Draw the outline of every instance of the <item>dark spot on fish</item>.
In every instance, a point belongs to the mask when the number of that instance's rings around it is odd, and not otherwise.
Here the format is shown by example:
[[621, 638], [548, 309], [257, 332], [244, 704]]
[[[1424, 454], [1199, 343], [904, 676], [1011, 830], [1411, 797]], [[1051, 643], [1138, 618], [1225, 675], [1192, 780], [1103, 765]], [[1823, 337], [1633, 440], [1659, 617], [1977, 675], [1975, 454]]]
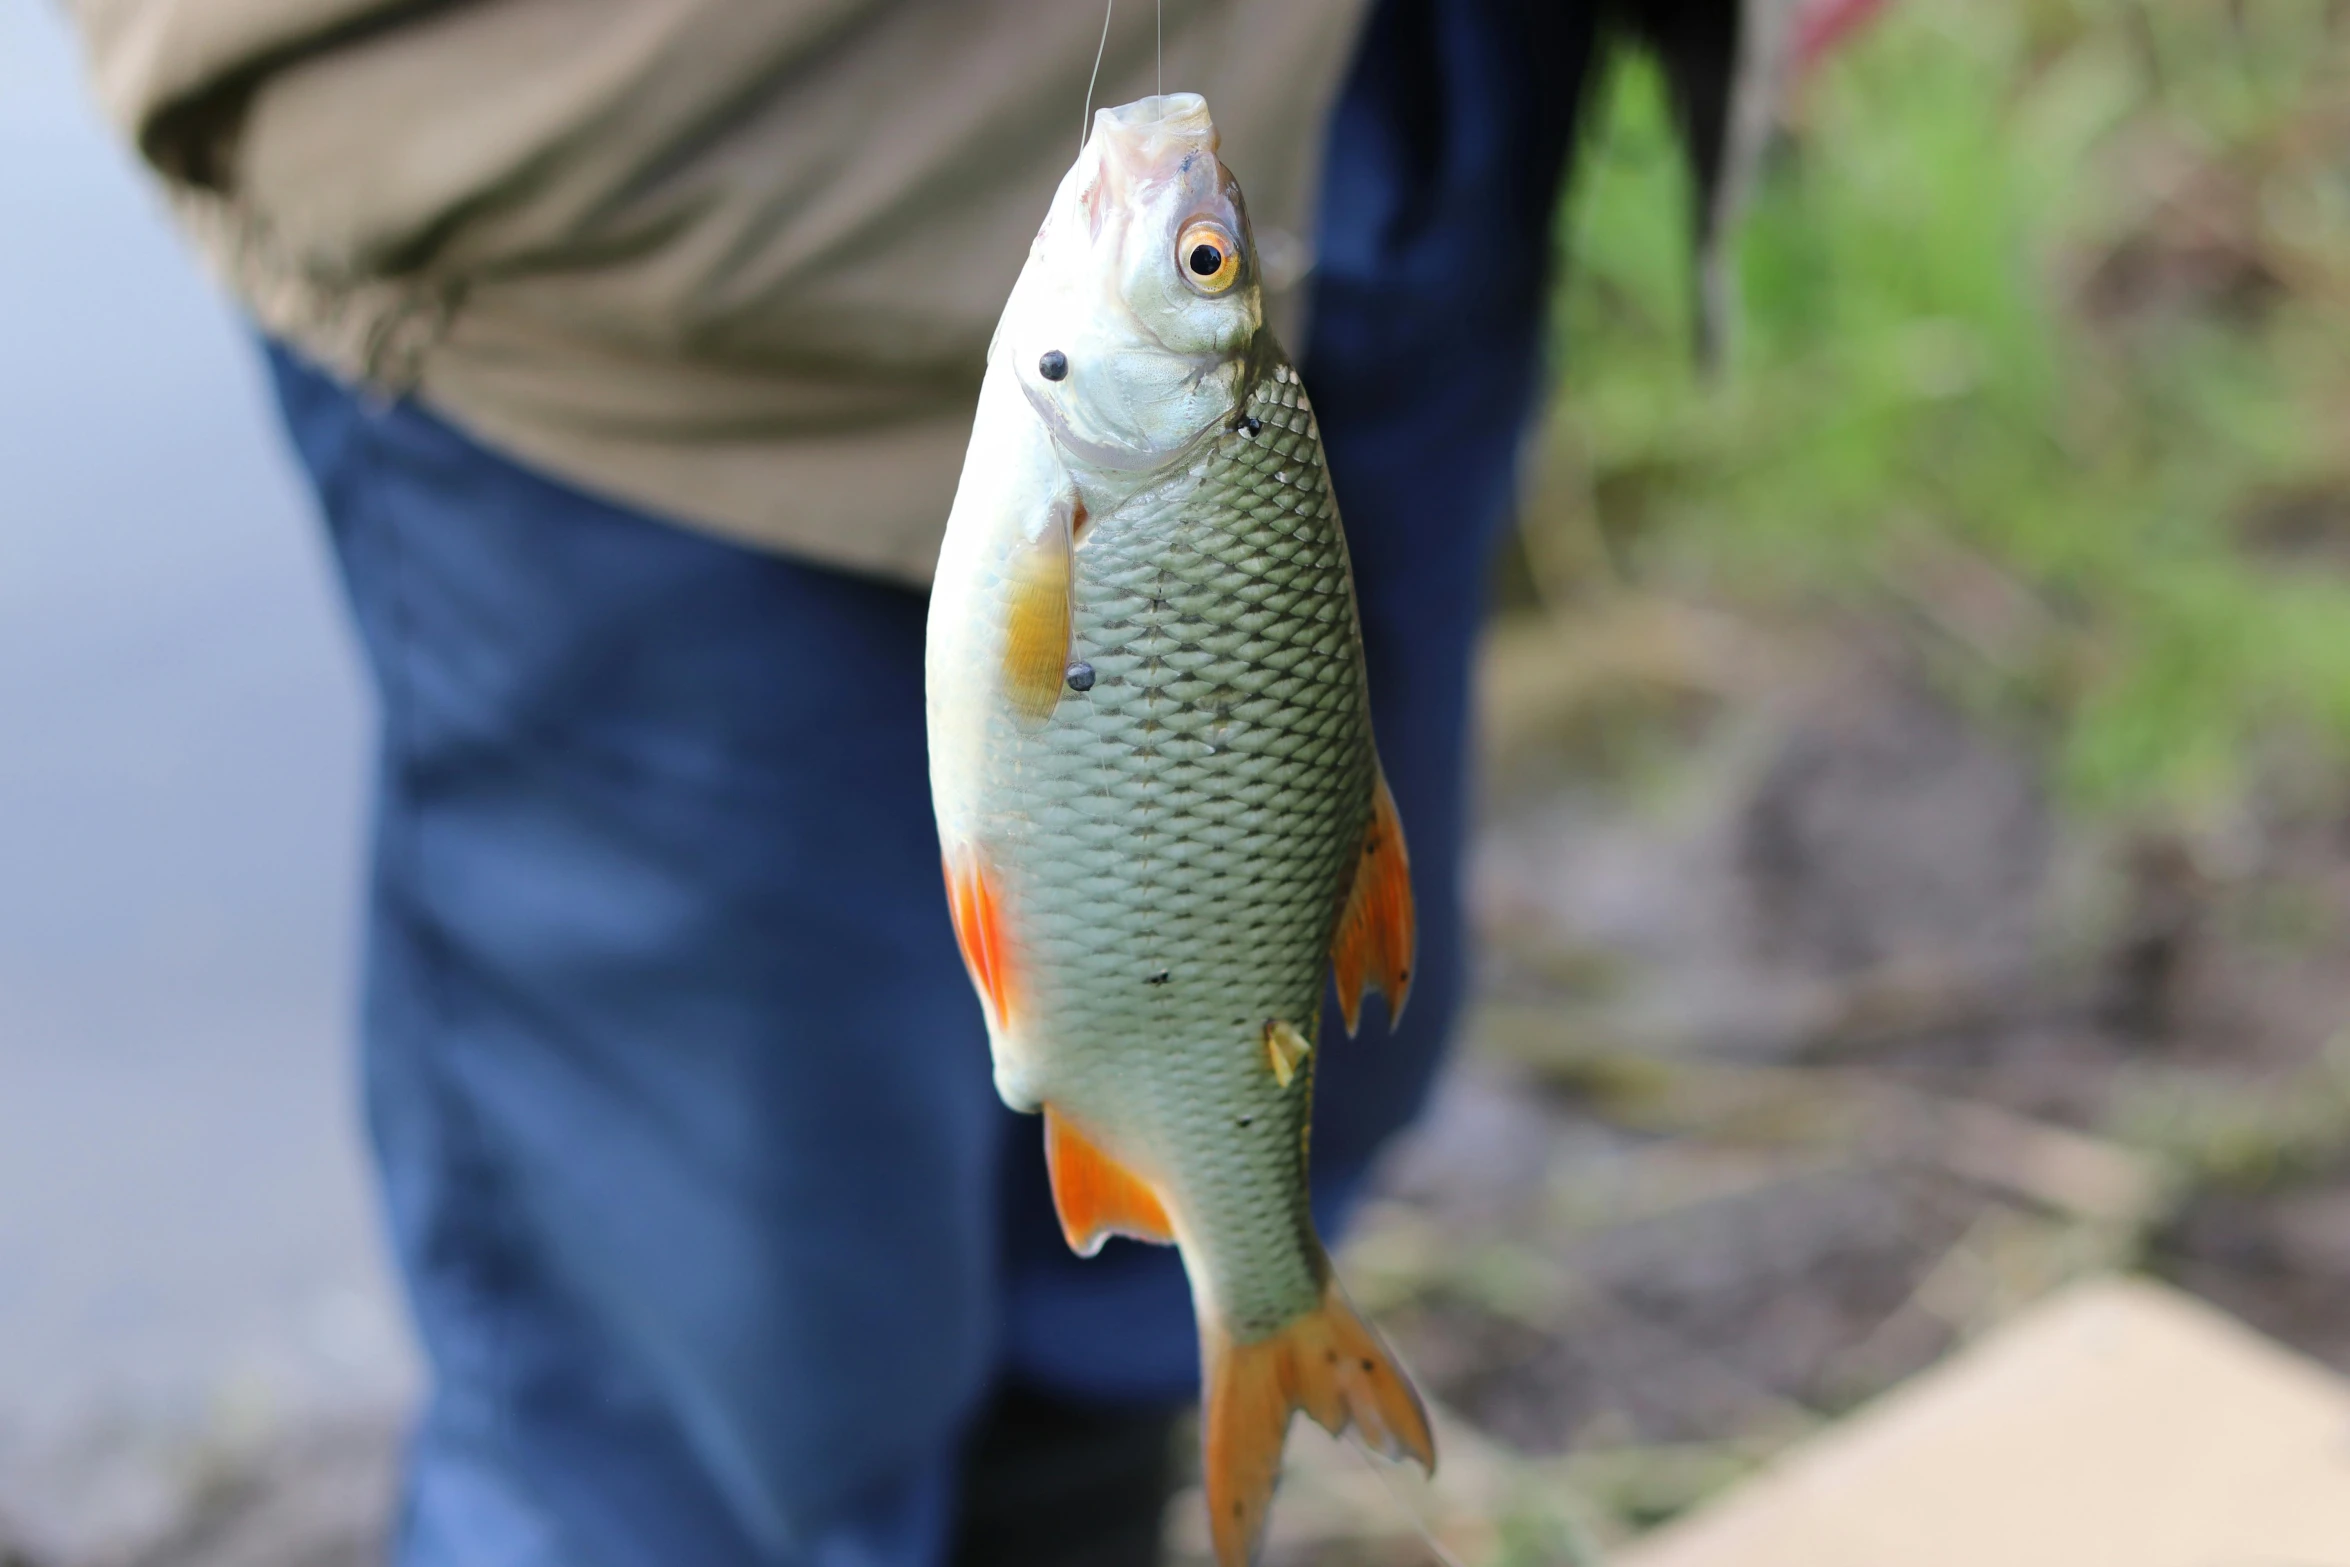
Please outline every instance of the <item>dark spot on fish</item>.
[[1339, 1357], [1335, 1349], [1326, 1350], [1326, 1355], [1327, 1363], [1333, 1366], [1338, 1364]]
[[1065, 682], [1071, 690], [1081, 693], [1090, 691], [1096, 683], [1096, 672], [1091, 664], [1081, 661], [1070, 662], [1065, 671]]
[[1262, 427], [1260, 420], [1244, 413], [1236, 418], [1232, 427], [1236, 431], [1252, 437], [1259, 433]]
[[1245, 1504], [1240, 1501], [1234, 1501], [1232, 1509], [1232, 1513], [1235, 1518], [1240, 1518], [1245, 1516]]
[[1045, 352], [1040, 359], [1038, 367], [1040, 374], [1049, 381], [1057, 382], [1065, 378], [1068, 372], [1068, 362], [1066, 354], [1062, 350], [1054, 349]]
[[1145, 983], [1154, 986], [1168, 984], [1171, 978], [1171, 971], [1161, 970], [1146, 978]]
[[1366, 1358], [1360, 1361], [1362, 1370], [1368, 1374], [1376, 1374], [1376, 1364], [1372, 1359]]
[[1236, 1125], [1243, 1130], [1253, 1125], [1254, 1116], [1242, 1116], [1237, 1118]]

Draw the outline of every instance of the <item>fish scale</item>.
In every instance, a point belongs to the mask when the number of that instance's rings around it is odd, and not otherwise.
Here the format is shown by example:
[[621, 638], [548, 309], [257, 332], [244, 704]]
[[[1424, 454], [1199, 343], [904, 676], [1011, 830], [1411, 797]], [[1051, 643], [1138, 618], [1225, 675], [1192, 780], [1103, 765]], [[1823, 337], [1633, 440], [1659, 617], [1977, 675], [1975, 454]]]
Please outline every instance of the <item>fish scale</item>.
[[1375, 763], [1345, 546], [1310, 409], [1294, 371], [1276, 357], [1246, 405], [1258, 429], [1220, 432], [1186, 474], [1093, 519], [1076, 553], [1072, 656], [1095, 667], [1092, 690], [1067, 693], [1040, 731], [1004, 720], [992, 740], [980, 833], [1005, 868], [1023, 989], [1022, 1056], [1037, 1065], [1026, 1087], [1082, 1127], [1116, 1120], [1133, 1163], [1162, 1184], [1189, 1230], [1186, 1249], [1236, 1339], [1268, 1334], [1316, 1303], [1327, 1280], [1301, 1177], [1311, 1078], [1282, 1087], [1269, 1068], [1262, 1030], [1278, 1017], [1315, 1041], [1333, 927], [1367, 823]]

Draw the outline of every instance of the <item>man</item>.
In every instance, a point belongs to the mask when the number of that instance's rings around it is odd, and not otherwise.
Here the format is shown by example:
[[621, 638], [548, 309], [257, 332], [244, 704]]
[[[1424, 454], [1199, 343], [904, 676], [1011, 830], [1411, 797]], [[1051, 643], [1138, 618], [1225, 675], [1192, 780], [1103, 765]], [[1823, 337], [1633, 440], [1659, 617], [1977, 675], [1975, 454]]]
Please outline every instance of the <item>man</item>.
[[[1099, 41], [1099, 105], [1143, 95], [1161, 68], [1153, 6], [1028, 0], [78, 0], [99, 93], [265, 333], [292, 444], [315, 480], [381, 702], [381, 741], [364, 1009], [366, 1099], [390, 1231], [434, 1377], [410, 1455], [397, 1551], [402, 1567], [1150, 1562], [1168, 1478], [1168, 1422], [1195, 1389], [1189, 1302], [1173, 1255], [1127, 1245], [1080, 1263], [1055, 1231], [1035, 1127], [995, 1105], [980, 1018], [945, 918], [922, 758], [921, 592], [954, 486], [989, 331], [1076, 139]], [[1314, 1144], [1317, 1197], [1334, 1227], [1378, 1146], [1418, 1105], [1461, 992], [1460, 866], [1467, 675], [1484, 579], [1538, 382], [1553, 210], [1597, 21], [1571, 0], [1169, 0], [1164, 80], [1207, 95], [1254, 213], [1277, 324], [1303, 352], [1356, 562], [1380, 745], [1412, 842], [1423, 942], [1408, 1024], [1369, 1028], [1324, 1075]]]

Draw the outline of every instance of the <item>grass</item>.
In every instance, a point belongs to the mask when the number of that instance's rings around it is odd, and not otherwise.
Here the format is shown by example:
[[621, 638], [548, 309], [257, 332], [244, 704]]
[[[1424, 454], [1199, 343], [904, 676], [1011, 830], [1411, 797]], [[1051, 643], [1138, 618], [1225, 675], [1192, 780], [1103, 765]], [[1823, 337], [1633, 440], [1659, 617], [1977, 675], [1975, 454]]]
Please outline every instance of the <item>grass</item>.
[[1528, 554], [1553, 603], [1632, 584], [1782, 607], [1902, 600], [1958, 647], [1975, 692], [2045, 725], [2068, 797], [2082, 807], [2197, 814], [2226, 808], [2278, 757], [2350, 761], [2350, 183], [2337, 152], [2350, 130], [2350, 22], [2322, 1], [1899, 0], [1807, 86], [1735, 245], [1743, 305], [1727, 371], [1709, 383], [1692, 369], [1685, 189], [1657, 73], [1639, 61], [1617, 71], [1578, 172], [1561, 239], [1571, 258], [1555, 321], [1561, 382], [1528, 526]]

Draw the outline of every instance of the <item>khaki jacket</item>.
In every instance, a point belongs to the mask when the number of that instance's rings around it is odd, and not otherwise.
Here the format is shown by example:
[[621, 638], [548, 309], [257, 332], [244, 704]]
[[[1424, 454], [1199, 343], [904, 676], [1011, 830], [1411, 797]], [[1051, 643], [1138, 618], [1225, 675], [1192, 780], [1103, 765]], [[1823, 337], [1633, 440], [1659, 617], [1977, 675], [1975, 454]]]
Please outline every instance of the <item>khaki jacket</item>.
[[[686, 523], [859, 571], [926, 580], [960, 466], [989, 335], [1053, 189], [1074, 155], [1104, 11], [1095, 0], [72, 0], [102, 105], [160, 176], [200, 248], [263, 326], [347, 378], [416, 396], [485, 442], [579, 485]], [[1356, 33], [1362, 0], [1182, 0], [1165, 5], [1165, 82], [1207, 95], [1260, 237], [1276, 321], [1295, 311], [1323, 125]], [[1154, 4], [1132, 0], [1116, 9], [1094, 103], [1123, 103], [1155, 88]]]

